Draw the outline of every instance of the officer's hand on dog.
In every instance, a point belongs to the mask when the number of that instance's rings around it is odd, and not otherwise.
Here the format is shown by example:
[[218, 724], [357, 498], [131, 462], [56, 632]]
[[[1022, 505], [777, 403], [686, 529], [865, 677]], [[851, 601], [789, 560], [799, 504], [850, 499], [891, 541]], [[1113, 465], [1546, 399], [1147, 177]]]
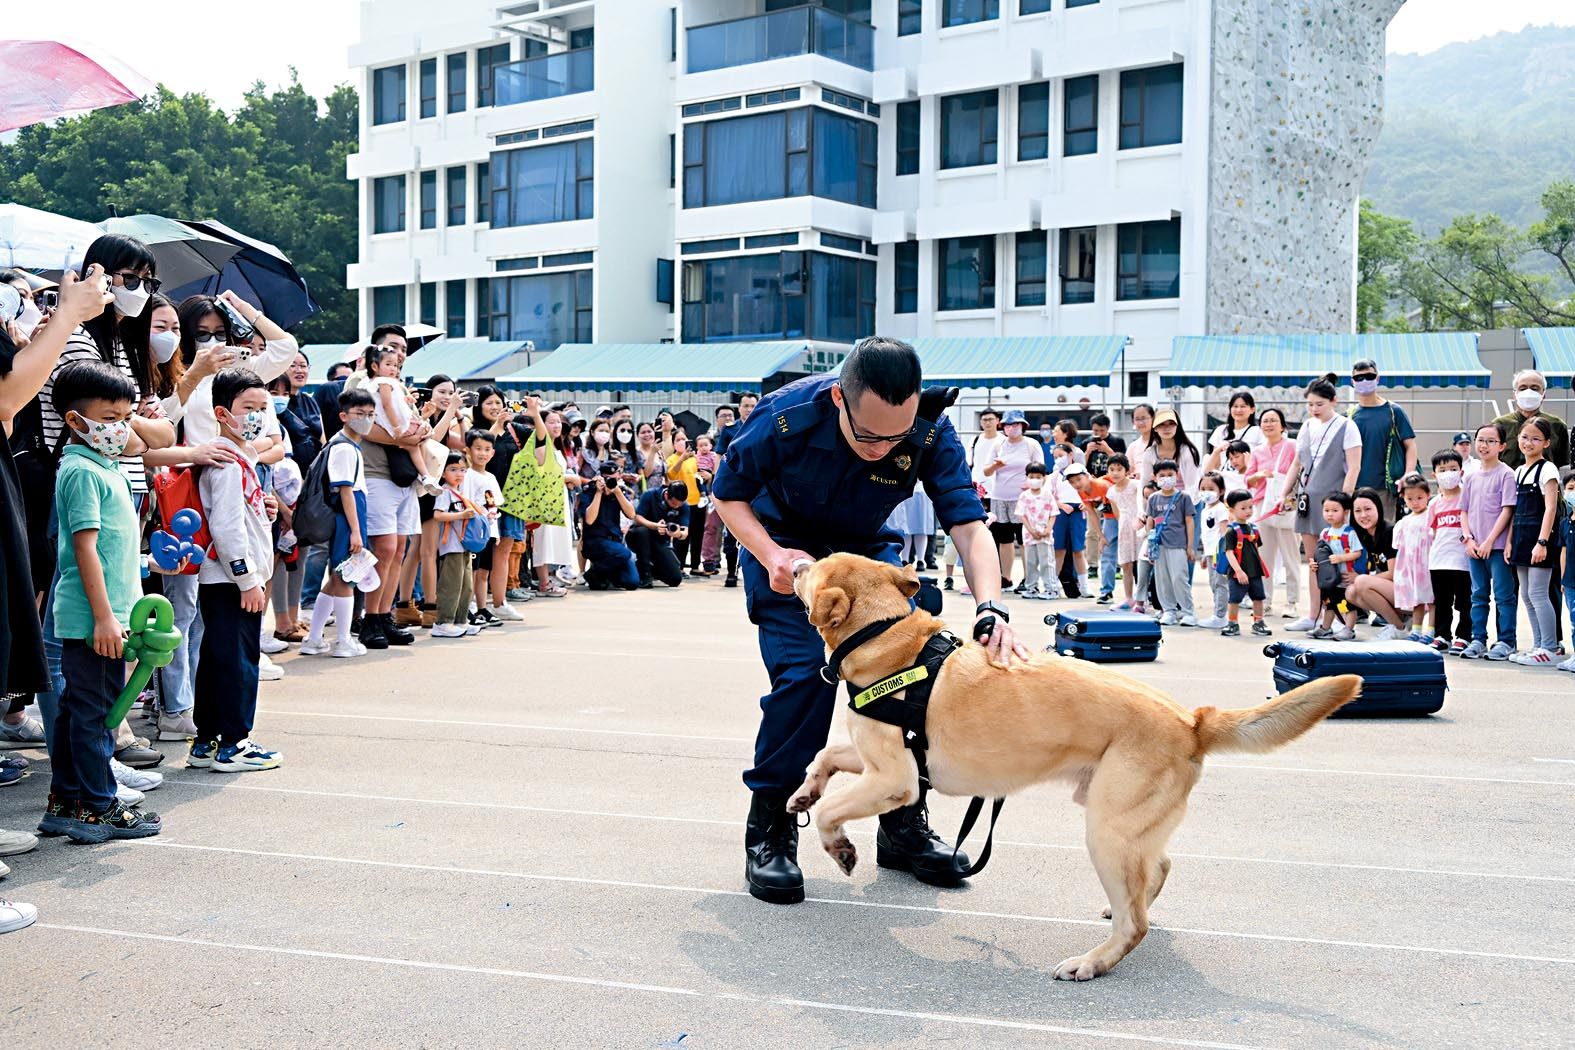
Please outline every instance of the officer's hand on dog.
[[794, 565], [801, 561], [814, 561], [810, 554], [801, 550], [785, 548], [777, 548], [769, 563], [770, 582], [773, 590], [782, 594], [794, 594]]
[[993, 627], [988, 638], [982, 640], [991, 665], [1003, 669], [1009, 668], [1013, 657], [1023, 662], [1027, 662], [1031, 655], [1029, 649], [1017, 639], [1012, 627], [992, 614], [986, 613], [980, 620], [988, 619], [993, 621]]

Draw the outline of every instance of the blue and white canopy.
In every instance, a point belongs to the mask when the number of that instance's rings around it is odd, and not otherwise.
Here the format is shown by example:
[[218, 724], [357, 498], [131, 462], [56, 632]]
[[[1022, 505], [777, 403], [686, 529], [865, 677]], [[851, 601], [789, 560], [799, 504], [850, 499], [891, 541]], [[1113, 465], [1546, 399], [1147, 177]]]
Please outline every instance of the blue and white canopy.
[[1225, 335], [1176, 337], [1172, 343], [1171, 363], [1160, 376], [1162, 388], [1189, 386], [1205, 387], [1302, 386], [1329, 372], [1345, 378], [1354, 362], [1366, 358], [1376, 361], [1384, 384], [1390, 387], [1489, 387], [1491, 375], [1478, 358], [1476, 333], [1427, 333], [1423, 334], [1309, 335]]
[[1536, 368], [1544, 375], [1550, 386], [1575, 386], [1575, 327], [1523, 329], [1523, 333], [1532, 350]]
[[520, 353], [524, 344], [519, 341], [496, 341], [474, 338], [443, 338], [428, 343], [406, 357], [403, 373], [423, 384], [434, 374], [443, 374], [457, 381], [491, 380], [497, 378], [500, 369], [509, 370], [518, 366], [509, 359]]
[[498, 383], [509, 387], [546, 390], [699, 391], [762, 391], [765, 380], [780, 372], [807, 372], [811, 345], [805, 341], [781, 342], [713, 343], [564, 344], [544, 360], [513, 375], [498, 377]]
[[1121, 335], [1098, 336], [985, 337], [977, 338], [919, 338], [912, 342], [921, 360], [925, 385], [975, 387], [1108, 386], [1129, 337]]

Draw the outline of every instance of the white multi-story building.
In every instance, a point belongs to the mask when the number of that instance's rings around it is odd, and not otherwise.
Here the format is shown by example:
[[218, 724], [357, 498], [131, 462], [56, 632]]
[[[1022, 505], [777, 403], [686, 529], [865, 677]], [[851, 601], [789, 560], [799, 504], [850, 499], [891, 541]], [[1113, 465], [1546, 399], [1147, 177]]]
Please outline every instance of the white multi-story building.
[[1129, 395], [1147, 393], [1138, 377], [1165, 364], [1173, 335], [1218, 332], [1350, 331], [1353, 316], [1355, 205], [1366, 158], [1380, 125], [1384, 26], [1403, 0], [1368, 0], [1312, 5], [1290, 0], [513, 0], [366, 0], [351, 63], [363, 70], [362, 147], [347, 166], [362, 188], [360, 259], [348, 269], [364, 323], [420, 317], [459, 335], [533, 341], [540, 351], [566, 343], [699, 343], [801, 339], [832, 352], [873, 331], [917, 339], [1117, 334], [1128, 336]]

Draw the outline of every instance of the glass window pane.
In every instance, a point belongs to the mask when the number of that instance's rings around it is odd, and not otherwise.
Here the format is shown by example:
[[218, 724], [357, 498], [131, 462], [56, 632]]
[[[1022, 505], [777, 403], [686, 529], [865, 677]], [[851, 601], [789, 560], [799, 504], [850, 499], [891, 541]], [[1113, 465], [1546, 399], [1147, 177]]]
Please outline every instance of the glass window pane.
[[491, 169], [495, 192], [492, 222], [493, 227], [518, 226], [590, 218], [593, 182], [587, 177], [589, 169], [581, 170], [577, 161], [582, 153], [580, 142], [568, 142], [492, 154]]
[[374, 70], [372, 76], [373, 97], [372, 124], [379, 125], [403, 121], [406, 117], [406, 68], [402, 64]]
[[1060, 245], [1061, 301], [1063, 305], [1094, 303], [1095, 279], [1095, 257], [1096, 227], [1062, 229]]
[[437, 62], [435, 58], [422, 60], [419, 67], [420, 109], [420, 117], [427, 118], [435, 116], [437, 111]]
[[396, 285], [373, 288], [373, 325], [405, 322], [405, 287]]
[[998, 114], [997, 90], [990, 90], [942, 98], [941, 105], [942, 168], [966, 167], [995, 163]]
[[858, 203], [859, 133], [862, 122], [817, 109], [814, 111], [813, 188], [814, 195], [848, 203]]
[[1046, 303], [1047, 251], [1047, 236], [1045, 230], [1019, 232], [1016, 236], [1016, 261], [1015, 302], [1017, 306], [1042, 306]]
[[714, 205], [784, 197], [786, 174], [780, 159], [784, 154], [787, 119], [782, 112], [710, 122], [704, 132], [704, 192], [700, 205]]
[[446, 179], [447, 225], [463, 225], [466, 221], [467, 200], [466, 179], [466, 169], [462, 167], [447, 168]]
[[1051, 0], [1020, 0], [1019, 13], [1024, 15], [1049, 12], [1051, 9]]
[[938, 240], [939, 295], [938, 309], [943, 310], [989, 309], [994, 307], [995, 261], [993, 236], [980, 236]]
[[919, 245], [917, 241], [904, 241], [895, 245], [895, 259], [894, 312], [900, 314], [917, 312], [919, 256]]
[[896, 175], [918, 174], [920, 166], [920, 124], [921, 110], [918, 100], [898, 103], [896, 114]]
[[467, 56], [463, 53], [449, 55], [446, 60], [447, 98], [446, 112], [451, 113], [462, 112], [466, 107], [466, 74]]
[[898, 0], [898, 36], [918, 34], [922, 31], [922, 0]]
[[492, 337], [497, 339], [533, 341], [537, 350], [551, 350], [566, 342], [579, 340], [592, 306], [579, 275], [590, 271], [569, 271], [558, 273], [492, 279], [494, 315]]

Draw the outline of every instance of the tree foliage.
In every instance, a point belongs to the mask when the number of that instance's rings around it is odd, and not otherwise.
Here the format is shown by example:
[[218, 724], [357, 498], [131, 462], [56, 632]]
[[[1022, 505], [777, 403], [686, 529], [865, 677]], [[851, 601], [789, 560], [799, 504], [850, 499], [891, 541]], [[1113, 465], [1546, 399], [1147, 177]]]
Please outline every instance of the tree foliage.
[[134, 104], [96, 111], [81, 117], [22, 129], [13, 143], [0, 146], [0, 183], [8, 200], [95, 223], [113, 214], [149, 213], [184, 219], [216, 218], [242, 233], [277, 245], [291, 259], [323, 309], [296, 327], [301, 342], [352, 342], [358, 326], [356, 298], [345, 290], [345, 266], [356, 256], [358, 212], [355, 185], [346, 179], [346, 155], [358, 147], [358, 98], [352, 87], [340, 86], [320, 103], [299, 84], [292, 68], [290, 84], [270, 92], [259, 81], [231, 116], [200, 94], [175, 95], [161, 86], [156, 97]]
[[1435, 238], [1419, 238], [1408, 221], [1384, 215], [1363, 200], [1359, 223], [1358, 322], [1360, 330], [1423, 331], [1487, 329], [1511, 326], [1575, 326], [1575, 181], [1554, 182], [1541, 195], [1542, 217], [1523, 230], [1493, 213], [1457, 215]]

